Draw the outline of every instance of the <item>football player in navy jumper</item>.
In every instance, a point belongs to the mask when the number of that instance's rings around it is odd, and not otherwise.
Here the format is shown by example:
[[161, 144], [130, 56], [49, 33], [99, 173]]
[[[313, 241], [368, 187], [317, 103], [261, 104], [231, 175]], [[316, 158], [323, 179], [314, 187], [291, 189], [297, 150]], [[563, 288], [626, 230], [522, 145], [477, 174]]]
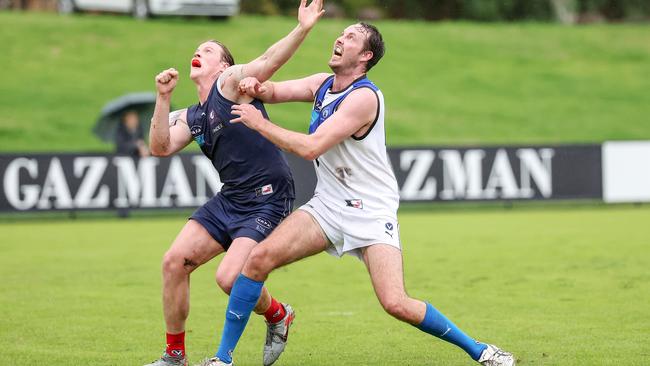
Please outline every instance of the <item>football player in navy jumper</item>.
[[[298, 25], [289, 34], [269, 48], [263, 55], [246, 64], [236, 64], [229, 50], [220, 42], [212, 40], [199, 45], [191, 60], [190, 78], [197, 87], [199, 103], [183, 110], [170, 114], [170, 99], [179, 78], [179, 72], [172, 68], [163, 71], [156, 76], [157, 99], [150, 132], [150, 146], [152, 155], [162, 157], [174, 154], [195, 141], [217, 170], [223, 186], [220, 192], [191, 216], [164, 256], [162, 265], [163, 283], [163, 311], [166, 324], [167, 346], [161, 358], [148, 366], [187, 366], [185, 347], [185, 322], [189, 313], [189, 279], [192, 271], [221, 253], [226, 253], [216, 272], [216, 282], [229, 295], [233, 283], [254, 246], [263, 239], [291, 212], [294, 195], [293, 180], [287, 163], [281, 151], [258, 133], [240, 124], [230, 124], [232, 105], [249, 103], [266, 116], [266, 112], [261, 101], [239, 93], [238, 84], [244, 77], [255, 77], [260, 80], [267, 80], [290, 58], [323, 13], [321, 0], [312, 0], [308, 7], [305, 0], [301, 0], [298, 12]], [[265, 289], [254, 311], [265, 316], [268, 326], [266, 342], [264, 348], [264, 364], [271, 365], [284, 349], [288, 330], [294, 316], [292, 308], [273, 299]]]

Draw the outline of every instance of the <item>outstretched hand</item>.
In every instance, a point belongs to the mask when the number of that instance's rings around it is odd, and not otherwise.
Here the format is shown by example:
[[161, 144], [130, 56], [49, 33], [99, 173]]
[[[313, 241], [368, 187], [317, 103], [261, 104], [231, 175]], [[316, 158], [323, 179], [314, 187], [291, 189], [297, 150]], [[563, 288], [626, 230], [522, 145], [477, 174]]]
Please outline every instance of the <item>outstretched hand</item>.
[[249, 128], [254, 130], [258, 130], [266, 121], [260, 110], [259, 110], [250, 104], [240, 104], [238, 105], [233, 105], [231, 108], [231, 113], [239, 117], [230, 120], [231, 123], [243, 123]]
[[322, 15], [326, 12], [323, 9], [323, 0], [312, 0], [308, 7], [306, 4], [307, 0], [301, 0], [301, 2], [298, 11], [298, 20], [300, 24], [307, 29], [311, 29]]

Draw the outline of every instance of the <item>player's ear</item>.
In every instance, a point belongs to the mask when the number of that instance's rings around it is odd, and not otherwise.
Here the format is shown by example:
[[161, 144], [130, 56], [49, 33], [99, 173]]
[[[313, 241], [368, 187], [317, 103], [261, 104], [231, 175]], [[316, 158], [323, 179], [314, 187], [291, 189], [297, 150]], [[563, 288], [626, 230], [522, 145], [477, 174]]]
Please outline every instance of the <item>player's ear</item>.
[[364, 51], [363, 50], [362, 57], [362, 61], [363, 61], [367, 62], [373, 58], [374, 54], [372, 51], [368, 50]]

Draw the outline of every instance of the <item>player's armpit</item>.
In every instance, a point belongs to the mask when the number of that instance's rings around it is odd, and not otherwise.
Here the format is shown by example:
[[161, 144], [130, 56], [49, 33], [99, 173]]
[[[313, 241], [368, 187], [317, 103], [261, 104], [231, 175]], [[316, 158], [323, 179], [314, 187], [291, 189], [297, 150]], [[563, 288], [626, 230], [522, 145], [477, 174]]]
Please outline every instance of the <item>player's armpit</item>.
[[239, 82], [248, 76], [244, 72], [244, 67], [247, 65], [237, 64], [239, 65], [234, 65], [227, 68], [220, 77], [221, 84], [220, 87], [223, 96], [232, 101], [238, 103], [247, 103], [252, 99], [246, 95], [241, 95], [239, 92]]

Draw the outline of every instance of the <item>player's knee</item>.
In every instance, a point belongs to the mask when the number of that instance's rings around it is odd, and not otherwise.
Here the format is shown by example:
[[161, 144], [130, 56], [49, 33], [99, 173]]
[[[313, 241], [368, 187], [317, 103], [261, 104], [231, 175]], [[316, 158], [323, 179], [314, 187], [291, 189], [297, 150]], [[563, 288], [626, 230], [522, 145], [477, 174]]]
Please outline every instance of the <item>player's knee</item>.
[[268, 250], [264, 247], [259, 245], [254, 248], [250, 254], [246, 264], [246, 272], [253, 277], [257, 277], [261, 276], [264, 277], [272, 271], [273, 267], [273, 262], [269, 254]]
[[396, 318], [402, 320], [406, 319], [408, 315], [406, 305], [407, 303], [405, 298], [400, 296], [388, 296], [380, 301], [382, 306], [387, 313]]
[[217, 284], [225, 293], [229, 295], [232, 289], [236, 276], [236, 274], [232, 274], [225, 271], [222, 271], [218, 270], [216, 274], [216, 280]]
[[162, 266], [162, 271], [164, 275], [172, 275], [170, 276], [179, 275], [186, 275], [188, 272], [184, 265], [184, 258], [177, 253], [171, 251], [167, 251], [163, 257]]

